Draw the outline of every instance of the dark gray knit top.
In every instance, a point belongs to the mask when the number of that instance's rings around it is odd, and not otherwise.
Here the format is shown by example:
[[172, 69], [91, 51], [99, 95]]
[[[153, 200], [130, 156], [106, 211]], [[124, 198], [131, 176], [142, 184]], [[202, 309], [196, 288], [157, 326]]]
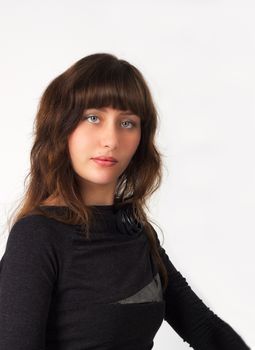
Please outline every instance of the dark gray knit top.
[[[161, 247], [157, 236], [158, 246], [169, 275], [169, 282], [166, 291], [162, 292], [161, 278], [155, 263], [150, 254], [148, 238], [142, 227], [127, 219], [123, 212], [114, 210], [114, 205], [95, 206], [95, 219], [93, 223], [91, 239], [86, 240], [79, 225], [67, 225], [55, 219], [35, 214], [27, 216], [15, 223], [9, 234], [5, 252], [0, 262], [0, 350], [7, 350], [140, 350], [147, 350], [153, 348], [153, 339], [164, 319], [177, 332], [182, 339], [195, 349], [208, 350], [240, 350], [250, 349], [232, 327], [214, 314], [192, 290], [186, 280], [171, 262], [165, 250]], [[43, 206], [45, 210], [70, 210], [66, 207]]]

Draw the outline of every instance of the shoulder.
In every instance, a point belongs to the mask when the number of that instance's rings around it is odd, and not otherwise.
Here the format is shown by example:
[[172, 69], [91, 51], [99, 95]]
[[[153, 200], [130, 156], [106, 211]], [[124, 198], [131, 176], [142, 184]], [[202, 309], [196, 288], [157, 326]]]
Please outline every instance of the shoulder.
[[24, 217], [15, 222], [10, 231], [8, 236], [6, 248], [12, 246], [13, 248], [20, 247], [29, 247], [30, 250], [42, 250], [46, 247], [54, 249], [55, 248], [59, 250], [63, 246], [67, 244], [68, 234], [65, 235], [65, 230], [61, 230], [59, 226], [57, 221], [41, 215], [32, 214]]
[[52, 280], [59, 274], [70, 264], [72, 255], [70, 252], [72, 248], [72, 240], [70, 239], [71, 235], [66, 234], [58, 225], [57, 221], [41, 215], [29, 215], [16, 221], [9, 232], [4, 253], [0, 262], [0, 272], [3, 268], [14, 276], [17, 275], [31, 274], [36, 273], [35, 270], [39, 271], [46, 276], [51, 276]]

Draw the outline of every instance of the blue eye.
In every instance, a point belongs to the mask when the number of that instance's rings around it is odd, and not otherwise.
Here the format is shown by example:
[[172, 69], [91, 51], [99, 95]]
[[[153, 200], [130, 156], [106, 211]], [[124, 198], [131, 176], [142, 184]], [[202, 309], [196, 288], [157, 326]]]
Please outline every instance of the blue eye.
[[[130, 123], [128, 124], [132, 126], [130, 127], [126, 127], [124, 128], [129, 129], [134, 127], [137, 125], [132, 121], [126, 120], [122, 122], [125, 123]], [[88, 115], [90, 116], [85, 116], [84, 115], [83, 120], [87, 120], [88, 119], [93, 118], [93, 117], [98, 119], [99, 118], [95, 115]], [[93, 121], [92, 122], [93, 124]]]
[[94, 115], [92, 115], [88, 116], [86, 118], [86, 115], [84, 119], [86, 120], [92, 117], [94, 117], [98, 118], [98, 117]]
[[135, 123], [127, 120], [128, 121], [123, 121], [126, 122], [127, 122], [131, 124], [133, 128], [134, 126], [135, 128]]

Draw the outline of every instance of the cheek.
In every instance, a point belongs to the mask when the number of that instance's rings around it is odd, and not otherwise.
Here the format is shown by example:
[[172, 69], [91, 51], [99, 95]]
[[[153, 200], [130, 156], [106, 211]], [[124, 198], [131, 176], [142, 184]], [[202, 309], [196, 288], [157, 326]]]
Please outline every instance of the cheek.
[[78, 142], [77, 138], [77, 134], [76, 129], [70, 136], [69, 134], [68, 141], [68, 146], [69, 152], [72, 158], [75, 154], [77, 150]]
[[141, 132], [139, 132], [136, 136], [133, 143], [134, 145], [134, 146], [135, 151], [138, 147], [140, 143], [141, 139]]
[[68, 140], [68, 145], [69, 151], [72, 156], [76, 156], [80, 153], [84, 154], [91, 144], [91, 137], [82, 131], [78, 128], [77, 129], [73, 131], [73, 133], [69, 135]]
[[124, 146], [123, 149], [125, 149], [128, 155], [129, 155], [128, 158], [132, 158], [135, 153], [140, 143], [140, 135], [133, 135], [135, 136], [131, 139], [125, 141], [127, 141]]

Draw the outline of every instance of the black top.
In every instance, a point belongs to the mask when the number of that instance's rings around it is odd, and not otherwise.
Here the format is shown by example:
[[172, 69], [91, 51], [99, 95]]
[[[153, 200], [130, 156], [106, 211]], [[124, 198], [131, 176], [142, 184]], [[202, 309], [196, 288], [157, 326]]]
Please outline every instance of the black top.
[[[33, 214], [21, 219], [13, 225], [8, 238], [5, 252], [0, 262], [0, 350], [7, 350], [100, 350], [112, 349], [125, 350], [145, 350], [152, 349], [155, 336], [164, 319], [177, 332], [182, 339], [195, 349], [202, 350], [240, 350], [250, 349], [232, 327], [214, 314], [192, 290], [185, 279], [172, 263], [157, 239], [161, 255], [168, 270], [169, 284], [164, 294], [162, 290], [161, 280], [155, 263], [150, 254], [148, 239], [143, 227], [135, 226], [133, 221], [123, 220], [123, 210], [114, 211], [114, 205], [94, 206], [95, 219], [93, 223], [91, 240], [86, 240], [80, 225], [65, 224], [55, 219]], [[47, 210], [70, 210], [66, 207], [43, 206]]]

